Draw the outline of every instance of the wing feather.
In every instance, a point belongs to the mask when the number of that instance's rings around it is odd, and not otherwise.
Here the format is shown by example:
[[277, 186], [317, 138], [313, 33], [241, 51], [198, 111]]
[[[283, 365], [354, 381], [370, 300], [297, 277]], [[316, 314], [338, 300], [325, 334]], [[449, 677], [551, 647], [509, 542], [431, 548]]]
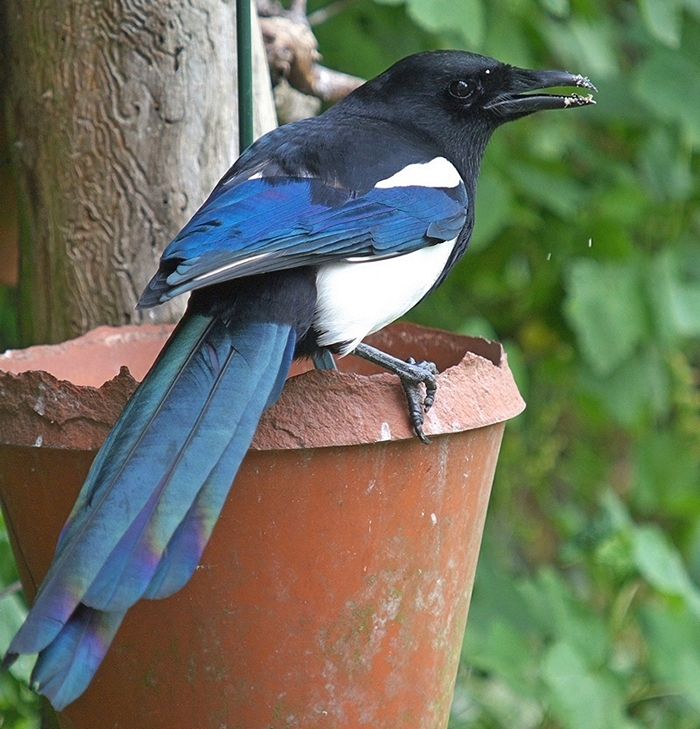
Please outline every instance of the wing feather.
[[234, 278], [277, 270], [358, 258], [365, 260], [392, 257], [455, 238], [465, 223], [468, 200], [464, 184], [443, 188], [418, 185], [376, 186], [362, 195], [307, 177], [254, 177], [233, 184], [229, 181], [217, 190], [165, 250], [159, 271], [147, 288], [139, 304], [142, 308], [164, 302], [180, 293]]

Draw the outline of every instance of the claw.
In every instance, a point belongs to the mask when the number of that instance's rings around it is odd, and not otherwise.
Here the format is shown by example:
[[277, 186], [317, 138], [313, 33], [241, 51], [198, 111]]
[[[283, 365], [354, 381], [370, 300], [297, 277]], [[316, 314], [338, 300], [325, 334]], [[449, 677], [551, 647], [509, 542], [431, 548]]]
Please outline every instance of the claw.
[[431, 376], [423, 380], [426, 390], [426, 394], [423, 400], [423, 409], [426, 412], [434, 405], [437, 388], [437, 383], [434, 377], [440, 373], [435, 363], [426, 360], [417, 363], [413, 357], [406, 359], [407, 363], [415, 366], [423, 370]]
[[416, 434], [422, 442], [427, 444], [431, 442], [425, 435], [422, 427], [424, 422], [424, 405], [421, 404], [421, 392], [418, 384], [409, 380], [401, 378], [401, 383], [407, 399], [409, 419]]
[[426, 394], [423, 402], [423, 406], [426, 413], [434, 404], [437, 389], [437, 384], [433, 385], [426, 383]]
[[414, 430], [418, 438], [426, 445], [430, 445], [431, 441], [424, 433], [422, 427], [417, 425], [413, 424]]
[[[408, 358], [405, 362], [362, 343], [354, 350], [354, 354], [385, 368], [394, 373], [399, 377], [407, 399], [409, 419], [416, 434], [424, 444], [431, 443], [423, 431], [424, 415], [434, 404], [437, 388], [436, 376], [440, 372], [434, 363], [427, 361], [416, 362], [415, 358]], [[425, 395], [423, 398], [420, 387], [421, 382], [425, 387]]]

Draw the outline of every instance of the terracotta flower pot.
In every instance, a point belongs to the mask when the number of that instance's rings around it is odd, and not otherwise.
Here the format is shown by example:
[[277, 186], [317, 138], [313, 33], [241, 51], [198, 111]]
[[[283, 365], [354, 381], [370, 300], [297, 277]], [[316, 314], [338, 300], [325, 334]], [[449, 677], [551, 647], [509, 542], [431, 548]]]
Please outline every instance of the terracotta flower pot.
[[[433, 359], [440, 369], [438, 398], [425, 426], [433, 441], [429, 447], [414, 439], [407, 423], [404, 395], [394, 376], [385, 373], [367, 377], [371, 367], [351, 356], [340, 363], [352, 372], [308, 372], [290, 379], [278, 403], [265, 414], [197, 573], [184, 589], [168, 600], [139, 602], [130, 612], [88, 691], [59, 715], [62, 728], [183, 727], [262, 729], [303, 728], [435, 729], [446, 726], [488, 498], [505, 422], [524, 407], [498, 344], [400, 324], [376, 336], [373, 343], [399, 356]], [[58, 534], [98, 448], [136, 384], [121, 363], [140, 379], [167, 335], [167, 327], [102, 328], [69, 343], [1, 355], [0, 370], [47, 370], [0, 375], [0, 495], [26, 594], [30, 600], [49, 565]]]

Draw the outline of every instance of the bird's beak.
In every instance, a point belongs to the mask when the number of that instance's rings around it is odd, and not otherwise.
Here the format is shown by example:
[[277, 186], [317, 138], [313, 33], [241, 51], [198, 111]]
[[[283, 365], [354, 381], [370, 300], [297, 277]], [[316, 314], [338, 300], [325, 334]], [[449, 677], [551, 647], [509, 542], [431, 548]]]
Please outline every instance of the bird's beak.
[[535, 71], [513, 68], [512, 73], [513, 90], [500, 95], [484, 106], [506, 120], [512, 120], [541, 110], [570, 108], [596, 104], [591, 94], [583, 95], [576, 93], [565, 95], [533, 93], [542, 89], [557, 87], [576, 87], [595, 92], [597, 90], [587, 77], [561, 71], [551, 70]]

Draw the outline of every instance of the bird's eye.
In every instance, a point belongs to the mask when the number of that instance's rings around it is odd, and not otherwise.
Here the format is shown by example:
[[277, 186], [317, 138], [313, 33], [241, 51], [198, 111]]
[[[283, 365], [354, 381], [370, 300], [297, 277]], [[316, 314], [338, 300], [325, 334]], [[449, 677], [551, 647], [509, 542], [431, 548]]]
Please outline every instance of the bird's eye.
[[475, 90], [473, 86], [464, 80], [457, 80], [451, 82], [448, 87], [449, 94], [453, 97], [460, 100], [464, 100], [470, 97]]

